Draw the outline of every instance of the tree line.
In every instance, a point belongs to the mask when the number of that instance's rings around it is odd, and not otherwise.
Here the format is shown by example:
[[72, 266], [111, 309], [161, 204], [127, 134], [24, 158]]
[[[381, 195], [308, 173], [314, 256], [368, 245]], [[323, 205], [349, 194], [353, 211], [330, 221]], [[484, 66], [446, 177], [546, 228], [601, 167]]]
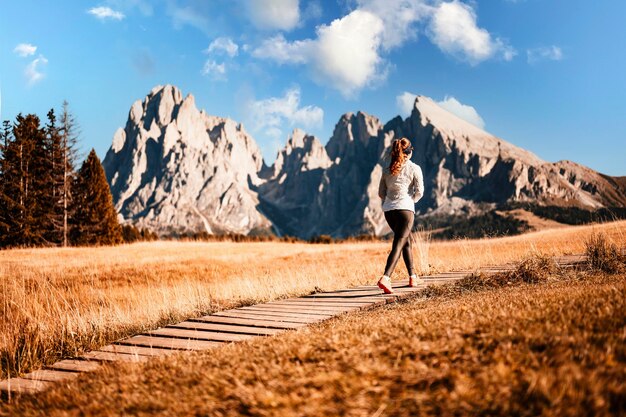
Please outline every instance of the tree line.
[[53, 108], [49, 111], [44, 126], [35, 114], [18, 115], [14, 122], [4, 121], [0, 133], [0, 247], [54, 246], [114, 244], [123, 242], [123, 235], [112, 200], [109, 186], [101, 163], [93, 148], [77, 171], [76, 166], [78, 156], [77, 145], [79, 132], [77, 122], [69, 110], [68, 103], [64, 102], [58, 119]]

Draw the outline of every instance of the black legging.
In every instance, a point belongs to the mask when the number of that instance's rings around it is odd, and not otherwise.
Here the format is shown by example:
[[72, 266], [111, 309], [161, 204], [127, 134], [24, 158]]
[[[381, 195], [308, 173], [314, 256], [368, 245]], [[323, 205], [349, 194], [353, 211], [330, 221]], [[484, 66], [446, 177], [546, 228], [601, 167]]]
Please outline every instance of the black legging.
[[391, 252], [389, 254], [386, 265], [384, 275], [391, 277], [391, 275], [402, 253], [402, 255], [410, 277], [413, 273], [413, 261], [412, 256], [410, 235], [414, 220], [414, 213], [409, 210], [391, 210], [384, 212], [385, 218], [390, 227], [394, 233], [394, 238]]

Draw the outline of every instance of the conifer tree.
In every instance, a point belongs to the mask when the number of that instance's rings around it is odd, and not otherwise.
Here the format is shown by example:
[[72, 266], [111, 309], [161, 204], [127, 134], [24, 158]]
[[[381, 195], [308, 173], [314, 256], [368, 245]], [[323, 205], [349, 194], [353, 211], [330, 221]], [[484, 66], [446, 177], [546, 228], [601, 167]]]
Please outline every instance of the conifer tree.
[[69, 110], [69, 102], [63, 101], [59, 132], [61, 139], [61, 146], [63, 162], [63, 166], [62, 193], [61, 197], [63, 209], [63, 233], [62, 242], [64, 247], [68, 245], [69, 240], [69, 218], [72, 214], [70, 211], [72, 206], [71, 201], [72, 193], [71, 186], [74, 182], [75, 176], [75, 166], [77, 155], [76, 147], [79, 133], [78, 125], [74, 117]]
[[4, 241], [7, 239], [9, 231], [9, 225], [10, 219], [8, 218], [9, 214], [8, 208], [9, 204], [8, 196], [6, 194], [6, 188], [5, 184], [7, 180], [7, 176], [3, 173], [7, 171], [10, 161], [6, 159], [6, 151], [8, 144], [12, 139], [11, 130], [11, 121], [5, 120], [2, 125], [2, 131], [0, 131], [0, 136], [1, 140], [0, 143], [0, 247], [5, 246]]
[[36, 196], [38, 204], [35, 219], [42, 236], [42, 243], [56, 245], [61, 243], [62, 209], [60, 197], [61, 193], [60, 186], [62, 179], [62, 160], [61, 141], [59, 131], [56, 125], [56, 117], [52, 108], [47, 114], [48, 121], [44, 129], [43, 143], [35, 147], [36, 162], [34, 173], [36, 178], [37, 188]]
[[28, 198], [30, 206], [31, 221], [30, 226], [30, 238], [22, 244], [29, 246], [38, 246], [55, 244], [49, 240], [52, 225], [53, 201], [51, 197], [53, 190], [52, 171], [52, 164], [49, 153], [50, 150], [45, 128], [41, 128], [39, 124], [39, 118], [35, 116], [37, 120], [37, 125], [27, 125], [23, 135], [31, 135], [25, 139], [32, 141], [32, 151], [28, 163], [29, 170], [28, 175]]
[[41, 228], [41, 223], [37, 218], [41, 210], [38, 206], [38, 194], [42, 189], [39, 175], [42, 171], [41, 165], [45, 147], [45, 138], [44, 131], [39, 126], [39, 118], [35, 115], [23, 116], [19, 113], [13, 126], [11, 140], [5, 137], [6, 145], [3, 150], [2, 185], [2, 192], [1, 196], [3, 217], [6, 233], [0, 237], [0, 246], [27, 246], [45, 243]]
[[72, 137], [73, 121], [69, 119], [67, 108], [67, 102], [64, 102], [63, 112], [61, 118], [61, 124], [57, 126], [57, 121], [53, 108], [47, 113], [48, 121], [45, 128], [46, 136], [46, 165], [49, 173], [46, 179], [50, 182], [46, 188], [48, 192], [43, 196], [48, 218], [47, 240], [56, 244], [67, 246], [70, 182], [74, 174], [73, 164], [75, 139]]
[[77, 174], [73, 190], [74, 213], [71, 232], [71, 239], [74, 244], [79, 245], [116, 244], [122, 242], [121, 228], [117, 219], [117, 214], [114, 207], [110, 190], [102, 165], [93, 148]]

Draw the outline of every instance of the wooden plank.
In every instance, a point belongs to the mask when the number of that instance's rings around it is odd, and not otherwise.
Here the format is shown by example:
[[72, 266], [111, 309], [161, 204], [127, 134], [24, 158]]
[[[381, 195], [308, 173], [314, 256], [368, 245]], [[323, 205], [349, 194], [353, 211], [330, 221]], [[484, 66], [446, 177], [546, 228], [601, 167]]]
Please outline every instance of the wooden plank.
[[53, 383], [48, 381], [33, 380], [29, 379], [21, 378], [11, 378], [6, 380], [0, 381], [0, 391], [6, 392], [10, 392], [12, 394], [32, 394], [41, 392], [46, 389], [53, 385]]
[[189, 321], [185, 321], [168, 327], [194, 330], [211, 331], [230, 333], [255, 335], [260, 336], [271, 335], [275, 335], [283, 332], [283, 329], [274, 329], [259, 327], [235, 325], [204, 323]]
[[150, 347], [134, 346], [113, 344], [99, 348], [100, 351], [119, 353], [136, 355], [147, 356], [160, 356], [169, 355], [175, 352], [170, 349], [163, 349]]
[[383, 300], [378, 300], [370, 302], [366, 302], [349, 300], [343, 302], [336, 300], [327, 301], [323, 299], [318, 300], [316, 299], [301, 299], [303, 300], [291, 301], [284, 301], [268, 303], [265, 305], [273, 305], [305, 307], [316, 307], [339, 308], [362, 308], [371, 306], [377, 303], [384, 302]]
[[65, 371], [84, 372], [91, 372], [96, 370], [102, 366], [97, 362], [89, 361], [85, 360], [69, 359], [57, 362], [50, 366], [51, 369], [61, 370]]
[[[299, 322], [295, 319], [301, 319], [308, 320], [310, 321], [299, 321], [302, 322], [311, 322], [310, 320], [323, 320], [328, 319], [331, 315], [321, 314], [307, 314], [293, 313], [281, 311], [279, 312], [267, 310], [261, 310], [246, 308], [234, 310], [229, 311], [237, 314], [264, 315], [269, 317], [273, 316], [285, 318], [285, 321], [294, 321]], [[221, 313], [215, 313], [218, 314], [223, 314]]]
[[63, 381], [75, 378], [80, 374], [76, 372], [67, 371], [49, 370], [38, 370], [27, 374], [23, 376], [24, 379], [28, 379], [35, 380], [55, 382], [59, 381]]
[[564, 255], [553, 258], [557, 261], [582, 262], [587, 261], [587, 256], [585, 255], [580, 254], [576, 255]]
[[[392, 281], [391, 283], [393, 287], [405, 291], [409, 292], [414, 291], [418, 289], [417, 287], [408, 287], [408, 281], [404, 282], [405, 281]], [[368, 287], [360, 293], [361, 295], [373, 293], [383, 295], [382, 290], [378, 286], [372, 287]], [[349, 295], [355, 295], [350, 293]]]
[[[365, 307], [377, 305], [383, 305], [387, 303], [387, 298], [377, 296], [363, 297], [358, 298], [354, 299], [339, 297], [322, 297], [316, 298], [316, 295], [312, 295], [302, 299], [302, 303], [313, 302], [320, 303], [324, 303], [343, 304], [350, 305], [351, 303], [358, 304], [365, 303]], [[293, 304], [299, 304], [301, 303], [293, 302]]]
[[413, 292], [418, 291], [423, 289], [427, 286], [428, 282], [427, 280], [423, 279], [421, 279], [423, 280], [419, 283], [414, 284], [417, 286], [413, 287], [409, 287], [408, 283], [396, 286], [397, 287], [411, 289]]
[[[377, 286], [369, 286], [365, 287], [359, 287], [358, 290], [350, 291], [343, 291], [345, 290], [338, 291], [319, 293], [304, 296], [301, 298], [322, 297], [326, 296], [341, 297], [345, 297], [345, 298], [358, 301], [360, 298], [367, 297], [369, 298], [383, 295], [382, 290]], [[392, 281], [392, 286], [405, 289], [410, 291], [415, 289], [407, 286], [408, 282]]]
[[[317, 294], [323, 294], [321, 293], [314, 294], [310, 294], [308, 297], [310, 298], [293, 298], [277, 300], [267, 304], [278, 303], [298, 303], [296, 304], [310, 302], [311, 298], [313, 298]], [[350, 304], [358, 305], [362, 304], [364, 305], [372, 303], [372, 302], [381, 301], [381, 299], [377, 297], [369, 297], [364, 299], [347, 299], [342, 301], [343, 303]], [[333, 303], [337, 303], [337, 301], [330, 299], [332, 300], [324, 300], [324, 302]]]
[[297, 306], [293, 307], [282, 308], [275, 306], [271, 306], [255, 305], [257, 306], [242, 307], [241, 310], [248, 311], [262, 311], [296, 314], [298, 314], [300, 317], [308, 315], [331, 317], [337, 314], [337, 311], [329, 310], [322, 310], [311, 308], [310, 309], [298, 308]]
[[318, 295], [327, 295], [331, 294], [339, 296], [350, 296], [358, 298], [358, 297], [369, 296], [368, 294], [373, 291], [381, 290], [376, 286], [360, 286], [362, 287], [357, 287], [349, 289], [331, 291], [307, 295], [303, 296], [302, 298]]
[[189, 320], [194, 321], [210, 323], [223, 324], [238, 325], [282, 329], [295, 329], [306, 326], [306, 323], [276, 322], [278, 321], [263, 320], [244, 318], [225, 317], [213, 315], [209, 315]]
[[216, 313], [212, 316], [232, 318], [251, 319], [256, 320], [271, 321], [279, 323], [300, 324], [307, 324], [317, 322], [326, 319], [326, 317], [320, 318], [311, 317], [303, 318], [290, 316], [279, 313], [270, 313], [272, 312], [261, 313], [253, 311], [227, 311]]
[[460, 275], [456, 276], [444, 275], [435, 275], [428, 277], [424, 278], [424, 279], [427, 283], [434, 280], [459, 280], [464, 278], [469, 275]]
[[350, 306], [346, 307], [340, 306], [333, 307], [323, 306], [303, 306], [291, 304], [262, 304], [245, 307], [245, 309], [264, 309], [274, 311], [291, 311], [299, 313], [307, 313], [333, 315], [343, 312], [350, 311], [360, 310], [362, 306]]
[[139, 335], [116, 342], [117, 344], [134, 345], [148, 347], [183, 350], [204, 350], [217, 347], [224, 345], [219, 342], [215, 342], [196, 340], [149, 336], [143, 335]]
[[[372, 290], [378, 289], [378, 285], [357, 285], [356, 287], [348, 288], [344, 288], [337, 290], [331, 291], [327, 291], [316, 293], [317, 294], [356, 294]], [[314, 293], [309, 295], [315, 295]]]
[[382, 298], [391, 296], [383, 294], [382, 289], [376, 288], [378, 289], [355, 293], [321, 293], [313, 295], [304, 296], [303, 298], [334, 298], [357, 299], [367, 297], [378, 296]]
[[143, 362], [148, 360], [148, 357], [144, 356], [128, 354], [110, 352], [98, 351], [92, 351], [80, 356], [89, 360], [108, 361], [138, 362]]
[[322, 306], [318, 307], [314, 306], [302, 306], [294, 305], [290, 306], [278, 305], [267, 306], [263, 305], [261, 306], [253, 306], [248, 308], [249, 310], [282, 312], [302, 314], [302, 313], [309, 314], [323, 315], [326, 316], [331, 317], [345, 313], [363, 309], [363, 307], [328, 307]]
[[151, 335], [155, 336], [191, 339], [213, 341], [227, 342], [244, 341], [252, 338], [255, 336], [243, 334], [223, 333], [207, 331], [189, 330], [166, 327], [147, 332]]

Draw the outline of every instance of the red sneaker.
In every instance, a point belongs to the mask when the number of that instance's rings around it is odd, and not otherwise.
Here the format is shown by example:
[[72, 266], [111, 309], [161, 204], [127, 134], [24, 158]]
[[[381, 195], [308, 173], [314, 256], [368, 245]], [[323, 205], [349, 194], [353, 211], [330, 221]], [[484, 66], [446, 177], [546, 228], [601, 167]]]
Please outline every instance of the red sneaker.
[[425, 281], [415, 275], [413, 275], [409, 277], [409, 287], [416, 287], [425, 283]]
[[391, 281], [389, 277], [382, 276], [379, 280], [377, 284], [379, 288], [381, 288], [385, 294], [393, 294], [394, 292], [392, 288]]

